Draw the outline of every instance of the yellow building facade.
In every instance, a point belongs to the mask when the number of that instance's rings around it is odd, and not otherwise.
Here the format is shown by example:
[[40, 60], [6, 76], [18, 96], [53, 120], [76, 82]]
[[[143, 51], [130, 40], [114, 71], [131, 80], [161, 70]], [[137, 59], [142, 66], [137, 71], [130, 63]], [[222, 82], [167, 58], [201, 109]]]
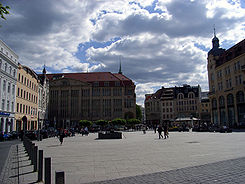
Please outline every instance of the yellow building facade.
[[245, 111], [244, 88], [244, 83], [245, 75], [243, 71], [245, 67], [245, 40], [243, 40], [229, 49], [227, 50], [219, 48], [219, 41], [215, 34], [212, 43], [213, 41], [213, 48], [209, 51], [207, 60], [208, 64], [207, 64], [209, 84], [209, 96], [211, 107], [211, 120], [214, 125], [222, 126], [225, 125], [231, 127], [245, 127]]
[[16, 106], [15, 104], [16, 110], [15, 108], [16, 131], [27, 130], [37, 130], [38, 128], [38, 123], [37, 125], [38, 117], [37, 113], [38, 111], [38, 77], [36, 73], [31, 69], [27, 67], [20, 64], [19, 63], [17, 74], [17, 78], [16, 99]]

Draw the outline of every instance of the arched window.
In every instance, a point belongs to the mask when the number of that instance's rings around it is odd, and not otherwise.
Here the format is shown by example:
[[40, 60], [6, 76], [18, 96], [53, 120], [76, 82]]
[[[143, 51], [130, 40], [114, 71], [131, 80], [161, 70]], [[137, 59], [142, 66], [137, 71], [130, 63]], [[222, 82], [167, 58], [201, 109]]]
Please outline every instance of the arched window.
[[212, 99], [212, 108], [217, 108], [217, 101], [214, 97], [214, 99]]
[[224, 107], [225, 105], [225, 100], [223, 96], [220, 96], [219, 99], [219, 105], [220, 107]]
[[184, 97], [183, 93], [179, 93], [178, 95], [178, 99], [183, 99]]
[[227, 105], [234, 105], [234, 99], [232, 94], [228, 94], [227, 97]]
[[188, 94], [188, 98], [194, 98], [194, 94], [195, 93], [191, 92]]
[[238, 91], [236, 95], [237, 104], [238, 103], [244, 103], [244, 93], [242, 91]]

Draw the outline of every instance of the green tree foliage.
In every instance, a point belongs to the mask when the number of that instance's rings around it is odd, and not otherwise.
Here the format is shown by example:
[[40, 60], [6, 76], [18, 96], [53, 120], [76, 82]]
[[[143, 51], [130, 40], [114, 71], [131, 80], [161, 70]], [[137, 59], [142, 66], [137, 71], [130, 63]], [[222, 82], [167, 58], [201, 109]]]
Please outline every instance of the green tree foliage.
[[142, 118], [142, 112], [140, 106], [136, 104], [136, 119], [140, 120], [141, 122]]
[[136, 119], [131, 119], [127, 120], [127, 121], [126, 125], [132, 128], [137, 124], [140, 124], [142, 122], [140, 120]]
[[108, 125], [108, 121], [104, 120], [99, 120], [95, 121], [95, 124], [101, 126], [102, 127], [106, 127], [104, 126]]
[[0, 5], [0, 14], [2, 19], [6, 20], [5, 15], [9, 14], [8, 8], [9, 9], [11, 8], [8, 6], [3, 6], [1, 2]]
[[126, 120], [125, 119], [117, 118], [115, 120], [114, 118], [111, 122], [112, 125], [114, 126], [121, 125], [125, 125], [126, 124]]
[[80, 120], [79, 123], [80, 126], [83, 127], [88, 127], [92, 126], [93, 123], [91, 121], [87, 120]]

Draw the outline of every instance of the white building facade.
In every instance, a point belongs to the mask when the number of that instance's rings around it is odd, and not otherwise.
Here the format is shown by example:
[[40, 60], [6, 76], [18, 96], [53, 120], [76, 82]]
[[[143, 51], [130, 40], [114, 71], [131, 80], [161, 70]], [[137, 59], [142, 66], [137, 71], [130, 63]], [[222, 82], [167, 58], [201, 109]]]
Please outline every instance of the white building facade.
[[48, 118], [48, 111], [49, 93], [49, 81], [47, 77], [46, 76], [46, 70], [44, 67], [43, 72], [43, 73], [38, 75], [39, 79], [39, 84], [38, 103], [38, 123], [39, 129], [42, 129], [44, 126], [46, 122], [47, 124]]
[[18, 64], [18, 57], [4, 42], [0, 40], [0, 133], [4, 133], [12, 131], [16, 129], [15, 124], [15, 111], [16, 91], [17, 74]]

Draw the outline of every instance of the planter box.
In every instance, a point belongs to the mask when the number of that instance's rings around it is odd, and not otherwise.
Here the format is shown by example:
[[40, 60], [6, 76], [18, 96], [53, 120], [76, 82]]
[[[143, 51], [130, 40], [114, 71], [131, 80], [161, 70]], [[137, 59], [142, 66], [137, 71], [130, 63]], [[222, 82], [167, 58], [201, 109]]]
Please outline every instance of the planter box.
[[101, 133], [102, 132], [98, 133], [98, 139], [122, 139], [122, 132], [113, 132]]

